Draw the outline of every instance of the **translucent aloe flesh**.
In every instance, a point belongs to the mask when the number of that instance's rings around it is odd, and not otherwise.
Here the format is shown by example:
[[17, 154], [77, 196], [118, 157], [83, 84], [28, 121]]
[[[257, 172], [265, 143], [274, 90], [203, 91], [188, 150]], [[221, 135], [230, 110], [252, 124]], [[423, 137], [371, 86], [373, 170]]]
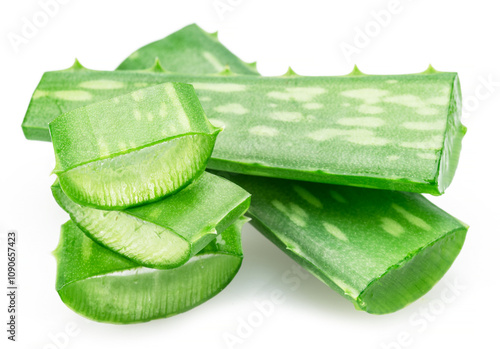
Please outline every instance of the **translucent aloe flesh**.
[[[357, 73], [338, 77], [307, 77], [291, 75], [284, 77], [222, 76], [192, 76], [161, 73], [116, 71], [110, 72], [79, 69], [45, 73], [34, 94], [24, 122], [25, 129], [34, 126], [41, 127], [63, 112], [137, 89], [137, 85], [151, 85], [169, 81], [191, 82], [212, 124], [225, 128], [219, 137], [207, 167], [214, 169], [263, 176], [384, 189], [441, 194], [450, 183], [456, 168], [465, 128], [460, 124], [461, 104], [460, 89], [457, 74], [437, 72], [431, 69], [421, 74], [377, 76]], [[119, 88], [95, 88], [108, 83]], [[76, 101], [74, 95], [83, 96]]]
[[[167, 83], [134, 91], [134, 92], [70, 111], [58, 117], [49, 125], [56, 158], [56, 172], [63, 190], [72, 200], [85, 205], [106, 209], [123, 208], [157, 200], [181, 189], [202, 173], [212, 152], [216, 137], [220, 129], [213, 127], [208, 121], [191, 85], [176, 83]], [[99, 87], [117, 86], [117, 82], [101, 81]], [[87, 84], [88, 88], [92, 89], [93, 84]]]
[[419, 194], [358, 188], [228, 174], [228, 178], [252, 193], [252, 203], [247, 215], [252, 218], [252, 224], [282, 250], [326, 284], [352, 302], [359, 309], [378, 315], [397, 311], [425, 294], [447, 271], [459, 253], [464, 242], [468, 226], [436, 207]]
[[195, 24], [191, 24], [160, 40], [151, 43], [137, 50], [128, 57], [117, 69], [124, 70], [138, 70], [150, 68], [158, 57], [167, 70], [184, 74], [209, 74], [218, 73], [227, 66], [236, 73], [248, 75], [258, 75], [254, 64], [246, 63], [240, 60], [218, 41], [217, 33], [209, 34], [200, 28]]
[[225, 179], [209, 173], [204, 173], [197, 180], [181, 191], [157, 202], [121, 211], [107, 211], [80, 205], [72, 201], [66, 196], [57, 181], [52, 187], [52, 192], [59, 205], [70, 214], [71, 218], [86, 235], [98, 243], [125, 257], [143, 266], [160, 269], [174, 268], [183, 264], [201, 250], [221, 232], [247, 211], [250, 201], [250, 196], [245, 190]]
[[79, 314], [96, 321], [114, 323], [137, 323], [170, 316], [189, 310], [218, 294], [233, 278], [241, 265], [242, 257], [240, 233], [241, 227], [247, 219], [241, 217], [196, 255], [185, 264], [177, 268], [165, 270], [152, 269], [143, 267], [101, 246], [90, 239], [70, 220], [62, 226], [59, 245], [54, 253], [58, 263], [57, 272], [56, 289], [65, 304]]

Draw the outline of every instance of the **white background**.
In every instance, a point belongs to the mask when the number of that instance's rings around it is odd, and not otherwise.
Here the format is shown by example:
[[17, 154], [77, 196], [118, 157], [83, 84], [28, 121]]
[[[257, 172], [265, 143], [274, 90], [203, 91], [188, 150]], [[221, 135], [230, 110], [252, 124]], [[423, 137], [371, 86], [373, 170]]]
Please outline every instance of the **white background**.
[[[0, 235], [2, 239], [0, 254], [0, 295], [4, 295], [6, 257], [5, 234], [9, 228], [19, 231], [19, 342], [8, 344], [4, 325], [0, 326], [0, 348], [195, 348], [226, 348], [225, 334], [237, 335], [238, 324], [258, 315], [255, 301], [268, 300], [272, 290], [280, 289], [286, 297], [236, 348], [314, 348], [440, 348], [499, 347], [498, 322], [500, 306], [497, 300], [500, 287], [498, 249], [500, 238], [498, 222], [499, 211], [498, 166], [499, 135], [500, 57], [498, 8], [493, 0], [458, 1], [404, 0], [383, 26], [373, 24], [375, 12], [389, 9], [391, 0], [333, 1], [221, 0], [231, 8], [221, 15], [214, 8], [215, 1], [126, 1], [68, 0], [35, 36], [15, 49], [8, 39], [9, 32], [20, 35], [23, 17], [30, 19], [42, 9], [37, 0], [2, 1], [0, 8]], [[44, 71], [68, 68], [76, 56], [88, 68], [111, 70], [138, 47], [163, 37], [194, 21], [209, 32], [219, 30], [220, 41], [245, 61], [258, 61], [258, 70], [264, 75], [282, 75], [289, 66], [302, 75], [338, 75], [348, 73], [356, 62], [365, 73], [412, 73], [425, 70], [430, 62], [439, 70], [459, 72], [468, 115], [464, 121], [470, 129], [464, 140], [460, 164], [454, 181], [445, 196], [429, 198], [445, 210], [471, 225], [463, 251], [441, 282], [423, 298], [395, 314], [376, 316], [356, 311], [350, 303], [311, 276], [297, 284], [286, 283], [281, 278], [296, 264], [247, 224], [243, 233], [245, 259], [241, 270], [232, 283], [218, 296], [193, 310], [171, 318], [138, 325], [116, 326], [86, 321], [63, 305], [54, 289], [56, 264], [51, 252], [57, 245], [60, 225], [68, 219], [51, 197], [49, 186], [55, 179], [49, 175], [54, 165], [51, 143], [25, 141], [20, 126], [31, 95]], [[352, 45], [357, 30], [366, 31], [372, 36], [358, 52], [346, 58], [341, 49], [342, 42]], [[7, 322], [6, 297], [0, 296], [0, 324]], [[456, 290], [457, 295], [451, 303], [444, 304], [441, 292]], [[485, 83], [488, 79], [497, 82], [488, 88]]]

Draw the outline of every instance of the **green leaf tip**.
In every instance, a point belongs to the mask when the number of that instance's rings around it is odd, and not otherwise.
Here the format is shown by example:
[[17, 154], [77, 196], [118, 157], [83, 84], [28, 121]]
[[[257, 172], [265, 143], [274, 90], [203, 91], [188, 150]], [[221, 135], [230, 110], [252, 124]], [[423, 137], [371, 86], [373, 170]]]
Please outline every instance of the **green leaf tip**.
[[225, 65], [223, 69], [218, 73], [217, 73], [214, 75], [221, 76], [233, 76], [238, 75], [238, 74], [232, 71], [229, 65]]
[[345, 76], [364, 76], [368, 74], [363, 73], [358, 67], [357, 65], [354, 65], [353, 70], [348, 74]]
[[283, 77], [299, 77], [300, 75], [294, 72], [292, 68], [290, 67], [289, 67], [286, 73], [280, 76]]
[[248, 63], [246, 64], [251, 68], [255, 70], [257, 70], [257, 61]]
[[90, 70], [86, 68], [77, 60], [79, 59], [75, 58], [75, 60], [72, 66], [66, 69], [65, 69], [61, 71], [75, 71], [86, 70]]
[[[62, 231], [61, 233], [60, 236], [59, 242], [55, 249], [51, 252], [52, 256], [57, 260], [59, 260], [60, 255], [62, 252], [63, 248]], [[61, 232], [64, 227], [64, 223], [61, 227]]]
[[233, 224], [237, 224], [237, 227], [241, 230], [242, 227], [247, 223], [251, 221], [251, 218], [247, 216], [243, 215], [239, 217], [238, 221]]
[[51, 253], [54, 258], [55, 256], [56, 260], [58, 257], [59, 249], [60, 251], [59, 244]]
[[213, 39], [217, 41], [219, 41], [218, 37], [218, 33], [220, 32], [216, 31], [212, 33], [208, 33], [207, 31], [207, 35], [211, 37]]
[[255, 72], [258, 73], [257, 66], [257, 61], [253, 61], [255, 62], [245, 63], [244, 63], [250, 70]]
[[145, 71], [159, 73], [170, 73], [165, 69], [164, 69], [160, 62], [159, 57], [157, 57], [156, 56], [155, 61], [151, 67], [144, 70]]
[[430, 63], [428, 67], [424, 72], [421, 73], [424, 74], [430, 74], [439, 73], [439, 71], [437, 71]]

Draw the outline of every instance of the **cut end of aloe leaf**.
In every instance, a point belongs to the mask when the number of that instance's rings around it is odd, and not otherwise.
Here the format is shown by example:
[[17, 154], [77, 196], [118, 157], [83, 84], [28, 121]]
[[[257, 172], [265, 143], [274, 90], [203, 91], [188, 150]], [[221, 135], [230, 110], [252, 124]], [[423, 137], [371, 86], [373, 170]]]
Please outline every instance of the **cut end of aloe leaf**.
[[[76, 312], [92, 320], [109, 323], [124, 324], [143, 322], [175, 315], [188, 310], [202, 303], [221, 291], [235, 275], [241, 263], [241, 258], [222, 254], [218, 255], [193, 257], [191, 261], [178, 268], [166, 270], [149, 269], [141, 267], [87, 279], [73, 283], [58, 291], [62, 301]], [[150, 299], [146, 303], [143, 299]]]
[[[462, 140], [465, 135], [467, 130], [466, 127], [461, 124], [461, 109], [462, 101], [460, 83], [457, 75], [451, 90], [449, 116], [447, 120], [447, 130], [444, 141], [441, 158], [440, 159], [437, 180], [437, 188], [438, 194], [443, 194], [446, 189], [451, 183], [457, 169], [462, 145]], [[428, 69], [433, 69], [431, 65]]]
[[[63, 302], [77, 313], [95, 321], [120, 324], [144, 322], [159, 318], [165, 318], [188, 310], [211, 298], [221, 291], [233, 278], [241, 265], [242, 257], [231, 252], [231, 248], [242, 250], [240, 246], [226, 246], [213, 243], [180, 267], [166, 270], [144, 268], [97, 244], [83, 234], [74, 223], [70, 221], [63, 225], [61, 233], [60, 251], [57, 255], [58, 267], [56, 288]], [[222, 238], [229, 244], [239, 244], [240, 225], [239, 221], [221, 234]]]
[[60, 206], [67, 211], [78, 226], [86, 235], [98, 243], [143, 266], [163, 269], [176, 267], [185, 263], [191, 256], [191, 244], [168, 227], [158, 225], [135, 217], [124, 211], [109, 211], [80, 206], [69, 199], [63, 192], [57, 180], [51, 187], [53, 195]]
[[[220, 130], [210, 124], [191, 85], [179, 83], [166, 83], [143, 89], [71, 111], [58, 117], [49, 125], [56, 158], [56, 168], [54, 172], [58, 175], [61, 186], [67, 195], [79, 203], [103, 209], [118, 209], [154, 201], [162, 197], [172, 194], [187, 185], [203, 171], [212, 152], [216, 137]], [[86, 86], [102, 86], [110, 83], [101, 81], [87, 81]]]
[[373, 281], [359, 296], [355, 302], [356, 307], [369, 313], [376, 314], [385, 314], [394, 312], [403, 308], [418, 299], [429, 291], [443, 276], [451, 266], [461, 250], [465, 240], [467, 228], [464, 228], [453, 231], [440, 239], [409, 256], [399, 264], [394, 266], [378, 279]]
[[184, 136], [108, 159], [94, 161], [57, 174], [61, 185], [67, 195], [77, 202], [89, 206], [105, 209], [118, 209], [154, 201], [181, 190], [199, 175], [204, 169], [207, 160], [211, 153], [216, 136], [199, 134]]
[[209, 173], [204, 173], [192, 184], [178, 193], [151, 204], [120, 211], [101, 210], [77, 204], [64, 194], [57, 180], [52, 186], [52, 193], [58, 204], [70, 215], [72, 219], [87, 236], [101, 245], [143, 266], [160, 269], [167, 269], [177, 267], [185, 263], [239, 218], [248, 209], [250, 196], [246, 191], [229, 181]]
[[377, 314], [390, 313], [402, 308], [422, 296], [438, 282], [450, 267], [460, 251], [464, 241], [468, 226], [440, 209], [418, 194], [401, 192], [339, 186], [236, 175], [232, 175], [228, 178], [252, 193], [252, 203], [248, 213], [253, 218], [252, 223], [259, 231], [288, 255], [334, 290], [353, 303], [358, 309]]

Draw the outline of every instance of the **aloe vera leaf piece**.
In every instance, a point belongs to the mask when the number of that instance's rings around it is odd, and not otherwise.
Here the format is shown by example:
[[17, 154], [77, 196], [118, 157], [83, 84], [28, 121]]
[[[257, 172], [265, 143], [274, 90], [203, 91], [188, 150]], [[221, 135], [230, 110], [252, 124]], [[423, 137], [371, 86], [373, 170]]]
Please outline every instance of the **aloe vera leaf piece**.
[[252, 219], [251, 224], [287, 254], [330, 287], [352, 302], [356, 308], [374, 314], [383, 314], [397, 311], [419, 298], [431, 289], [447, 271], [459, 253], [464, 242], [468, 226], [435, 206], [420, 194], [331, 185], [247, 176], [236, 174], [226, 174], [229, 179], [252, 193], [252, 203], [247, 213]]
[[239, 269], [242, 261], [240, 230], [242, 226], [248, 219], [241, 217], [185, 264], [177, 268], [164, 270], [152, 269], [141, 266], [103, 247], [87, 237], [73, 222], [69, 221], [62, 226], [59, 245], [54, 253], [57, 260], [57, 272], [56, 289], [65, 304], [79, 314], [95, 321], [122, 324], [144, 322], [159, 318], [164, 318], [184, 312], [212, 298], [228, 285]]
[[56, 118], [49, 126], [53, 142], [56, 159], [56, 172], [62, 188], [72, 200], [85, 205], [106, 209], [117, 209], [154, 201], [181, 189], [202, 173], [212, 152], [216, 137], [220, 129], [213, 127], [208, 121], [191, 85], [176, 83], [167, 83], [138, 90], [128, 94], [70, 111]]
[[[366, 295], [384, 295], [391, 297], [394, 293], [392, 287], [394, 285], [386, 280], [398, 282], [398, 291], [403, 291], [405, 286], [409, 291], [416, 284], [415, 280], [410, 280], [410, 283], [403, 277], [412, 275], [411, 268], [419, 267], [422, 263], [422, 260], [432, 256], [439, 260], [439, 255], [434, 252], [439, 246], [434, 245], [434, 247], [426, 249], [415, 255], [405, 266], [398, 269], [400, 271], [393, 271], [391, 277], [387, 276], [385, 281], [373, 283], [371, 291], [367, 288]], [[271, 230], [265, 226], [266, 222], [274, 222], [275, 225], [280, 223], [274, 220], [272, 214], [256, 202], [252, 201], [251, 206], [251, 213], [255, 219], [254, 224], [264, 232], [270, 239], [283, 248], [283, 243], [277, 238], [275, 238]], [[265, 201], [268, 186], [261, 184], [265, 180], [261, 178], [244, 177], [248, 184], [247, 188], [251, 188], [252, 193], [260, 197], [264, 196]], [[295, 226], [297, 222], [301, 225], [302, 220], [295, 215], [285, 215], [281, 214], [279, 220], [282, 224], [279, 231], [285, 233], [286, 228], [290, 226]], [[334, 207], [340, 203], [346, 203], [344, 197], [340, 196], [337, 192], [331, 192], [332, 196], [324, 198], [324, 205], [328, 207]], [[307, 267], [311, 270], [316, 270], [315, 274], [328, 281], [328, 277], [312, 264], [298, 256], [293, 256], [299, 263]], [[460, 247], [453, 248], [453, 242], [442, 239], [442, 245], [448, 245], [452, 247], [445, 250], [446, 258], [453, 259]], [[368, 304], [372, 312], [377, 311], [381, 312], [380, 308], [373, 310], [378, 304], [383, 304], [387, 299], [383, 299], [379, 297], [373, 297]], [[285, 190], [284, 195], [277, 190], [273, 190], [272, 194], [277, 201], [288, 202], [289, 191]], [[442, 263], [435, 268], [432, 274], [438, 278], [440, 272], [444, 273], [447, 267], [446, 263]], [[310, 215], [317, 216], [315, 207], [311, 208], [306, 206], [302, 206], [303, 212], [302, 215], [308, 216]], [[271, 181], [279, 188], [285, 187], [292, 181], [275, 179]], [[333, 186], [316, 184], [320, 191], [327, 193]], [[294, 210], [298, 212], [302, 212], [296, 207], [300, 207], [295, 200], [295, 205], [292, 201], [291, 207], [287, 212]], [[342, 187], [348, 196], [351, 190], [349, 187]], [[344, 294], [344, 291], [335, 284], [332, 287]], [[316, 228], [307, 228], [304, 235], [308, 234], [310, 230], [314, 232]], [[353, 191], [362, 195], [361, 189], [352, 188]], [[432, 266], [432, 258], [427, 259], [427, 266]], [[378, 245], [377, 241], [377, 237], [374, 237], [374, 245]], [[422, 270], [418, 270], [421, 276], [425, 274]], [[427, 279], [429, 286], [432, 282], [432, 279]], [[335, 229], [330, 226], [326, 225], [324, 228]], [[392, 201], [385, 205], [392, 205]], [[331, 281], [326, 283], [332, 286]], [[424, 199], [424, 204], [429, 205]], [[287, 253], [294, 255], [291, 251]], [[421, 196], [416, 196], [421, 200]], [[352, 300], [352, 296], [347, 298]], [[373, 190], [367, 190], [369, 193]], [[406, 195], [404, 194], [395, 194], [398, 195]], [[436, 263], [440, 263], [437, 259]], [[418, 296], [416, 293], [412, 295]], [[390, 311], [386, 309], [384, 312]]]
[[236, 73], [248, 75], [258, 75], [255, 64], [245, 63], [233, 54], [224, 46], [219, 41], [217, 37], [217, 33], [209, 34], [195, 24], [191, 24], [160, 40], [151, 43], [137, 50], [124, 60], [117, 69], [120, 70], [137, 70], [149, 68], [158, 57], [168, 71], [174, 71], [183, 74], [205, 74], [218, 73], [227, 66]]
[[109, 249], [128, 258], [141, 265], [158, 269], [175, 268], [185, 263], [237, 219], [246, 212], [250, 203], [250, 195], [240, 187], [225, 179], [209, 173], [204, 173], [196, 180], [178, 193], [153, 203], [120, 211], [107, 211], [80, 205], [72, 201], [65, 195], [57, 180], [51, 188], [54, 197], [60, 206], [69, 213], [72, 219], [85, 234], [96, 242]]
[[[430, 70], [420, 74], [381, 76], [356, 74], [337, 77], [305, 77], [290, 75], [286, 77], [218, 76], [193, 76], [143, 72], [74, 70], [45, 73], [33, 97], [25, 121], [31, 123], [42, 118], [47, 122], [57, 115], [45, 113], [54, 103], [62, 112], [91, 102], [63, 100], [56, 95], [62, 90], [89, 93], [92, 101], [127, 92], [139, 84], [154, 84], [166, 81], [178, 81], [192, 83], [208, 116], [213, 123], [226, 129], [219, 137], [207, 167], [214, 169], [248, 174], [373, 188], [442, 194], [451, 181], [456, 168], [465, 128], [460, 123], [461, 98], [457, 73], [441, 73]], [[84, 87], [103, 80], [125, 85], [122, 89], [92, 90]]]
[[[56, 95], [62, 90], [78, 91], [92, 94], [91, 99], [109, 98], [111, 94], [119, 94], [135, 88], [134, 84], [154, 84], [166, 81], [191, 82], [211, 121], [227, 130], [218, 139], [208, 167], [213, 169], [250, 174], [327, 183], [438, 194], [442, 194], [451, 181], [455, 171], [465, 129], [460, 122], [460, 89], [457, 74], [430, 71], [420, 74], [386, 76], [357, 74], [337, 77], [312, 77], [188, 76], [143, 72], [104, 72], [76, 70], [46, 73], [35, 92], [26, 119], [33, 120], [43, 117], [48, 121], [55, 116], [46, 114], [47, 105], [56, 104], [64, 111], [84, 105], [90, 101], [65, 101]], [[102, 80], [125, 85], [123, 89], [91, 91], [81, 88]]]

